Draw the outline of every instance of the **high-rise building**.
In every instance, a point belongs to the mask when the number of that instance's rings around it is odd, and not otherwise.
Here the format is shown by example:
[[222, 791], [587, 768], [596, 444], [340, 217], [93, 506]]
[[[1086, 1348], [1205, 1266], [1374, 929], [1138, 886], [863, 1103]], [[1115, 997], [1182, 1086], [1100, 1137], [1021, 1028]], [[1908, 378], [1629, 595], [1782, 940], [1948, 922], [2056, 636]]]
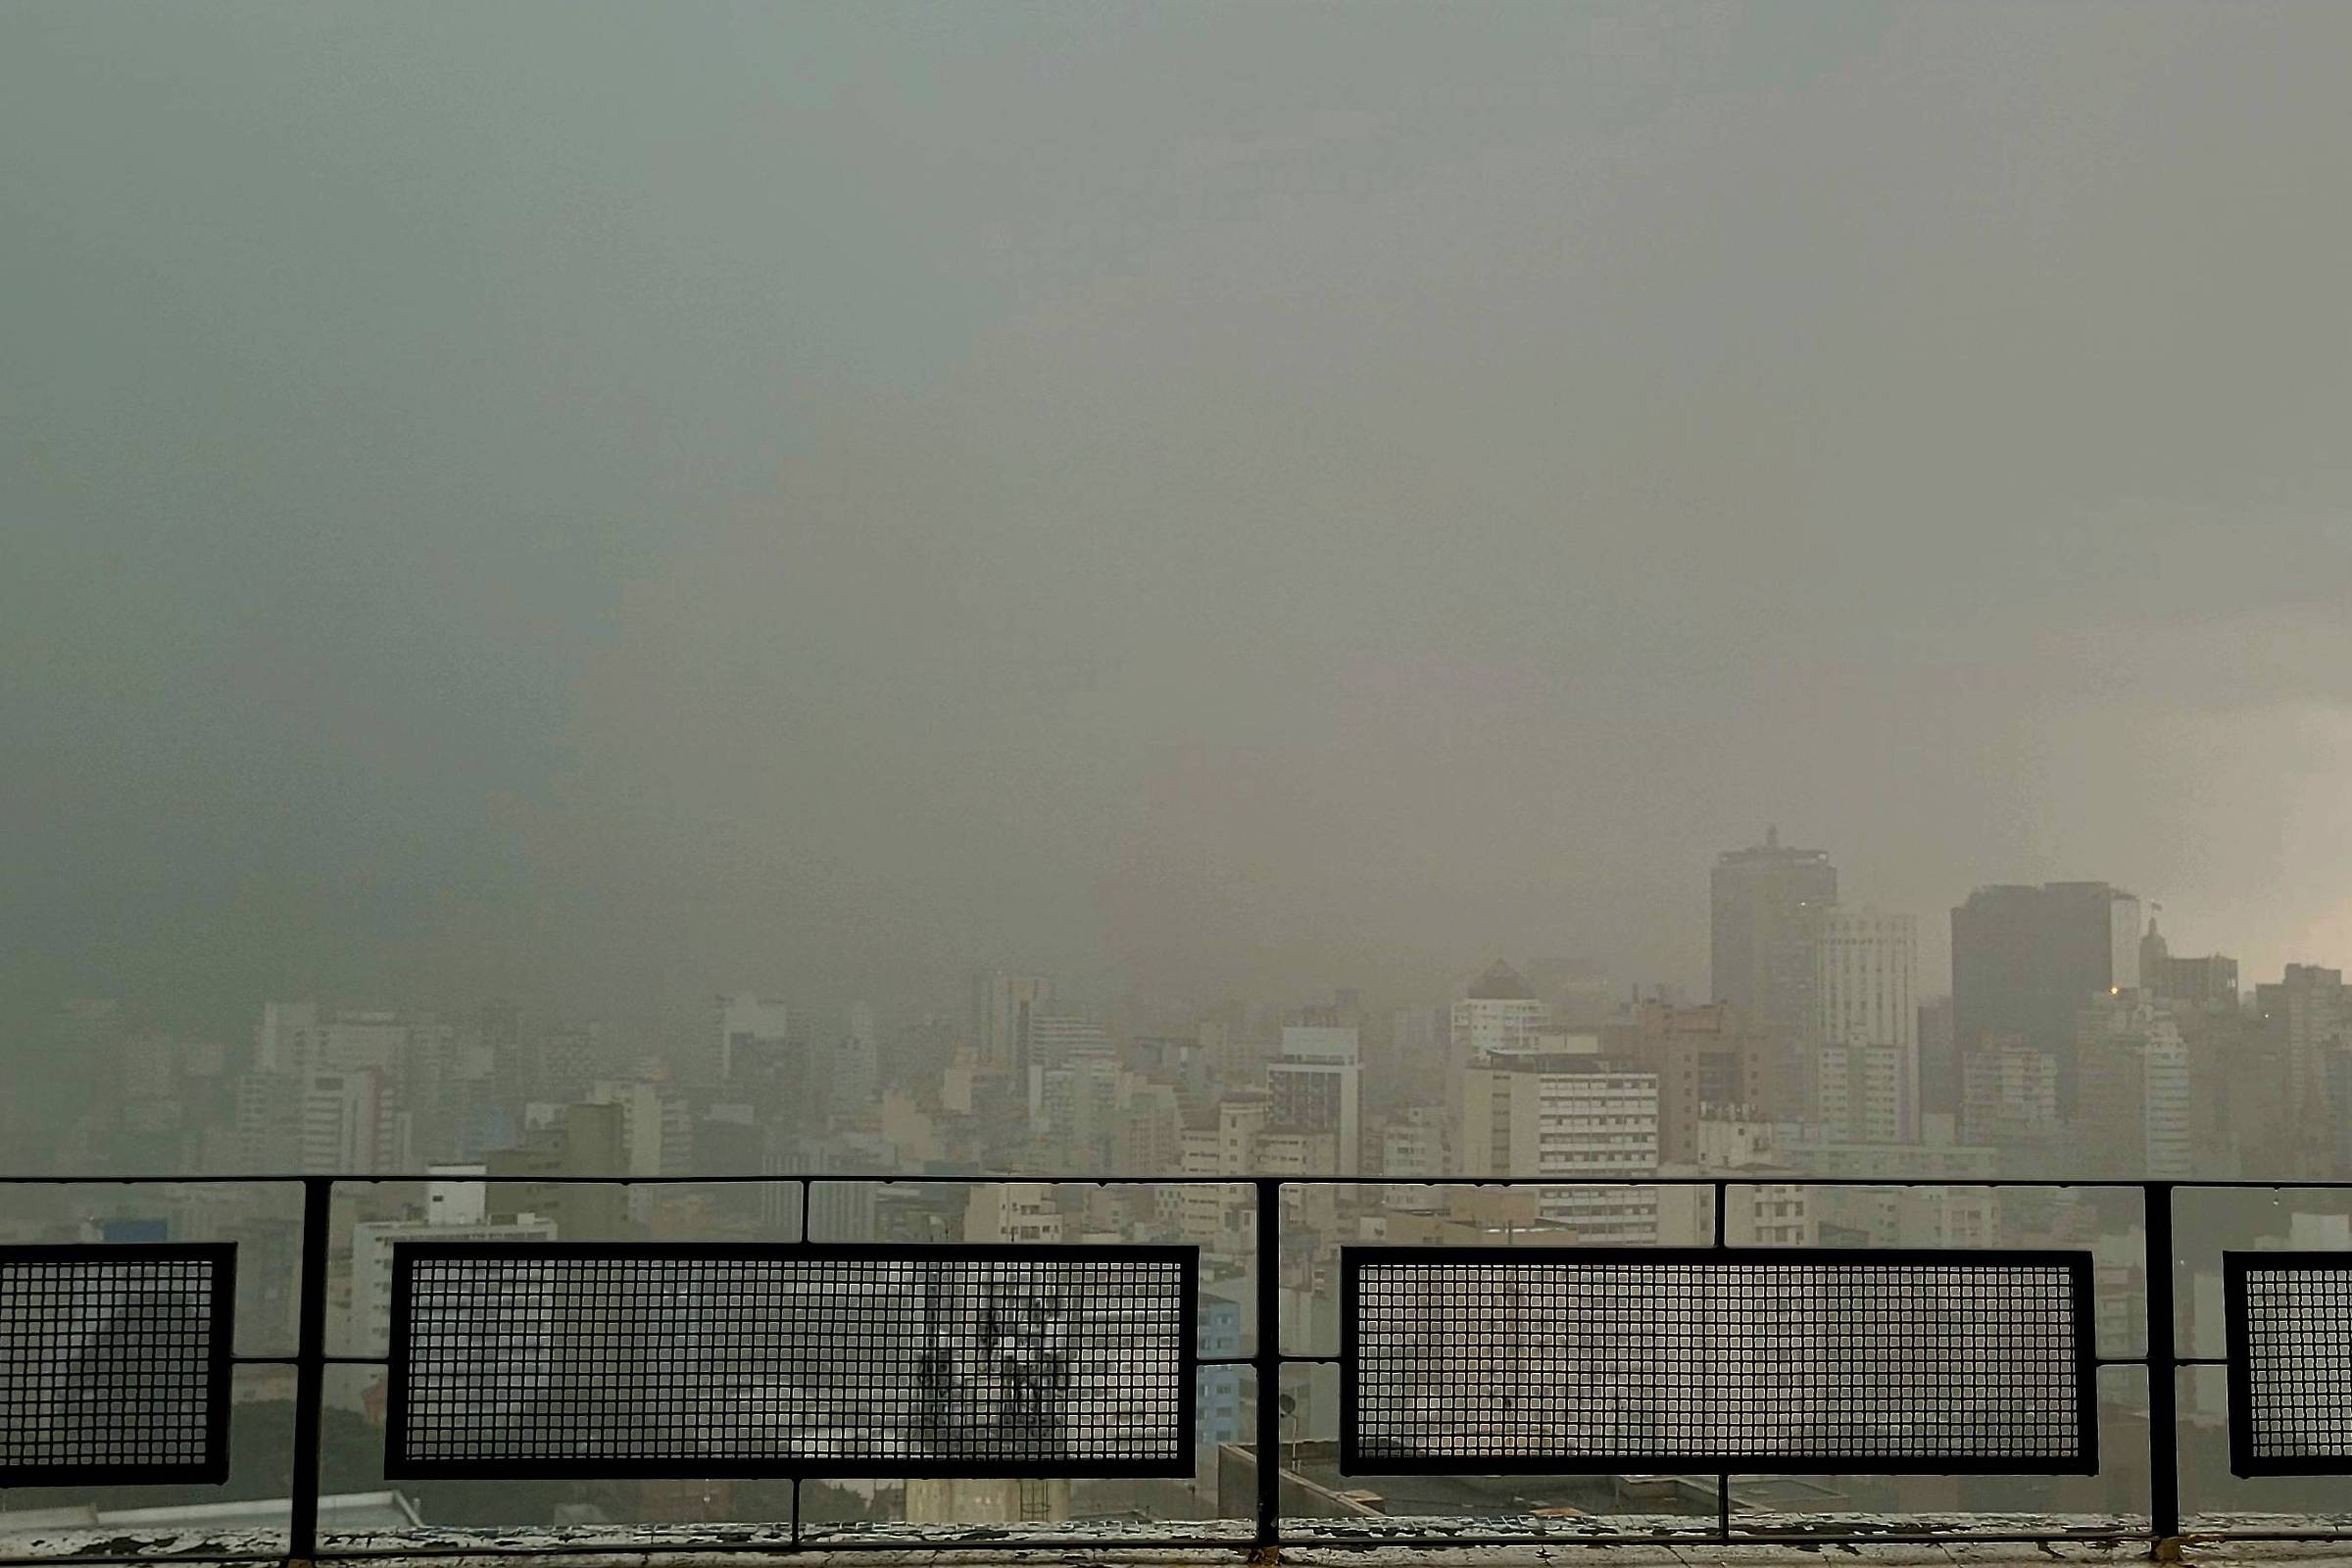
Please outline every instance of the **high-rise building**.
[[2016, 1037], [1993, 1037], [1963, 1057], [1961, 1131], [1966, 1144], [2036, 1151], [2051, 1149], [2060, 1131], [2058, 1061], [2051, 1054], [2032, 1048]]
[[381, 1356], [388, 1352], [394, 1248], [405, 1242], [506, 1245], [547, 1243], [557, 1240], [557, 1226], [552, 1220], [530, 1214], [495, 1224], [478, 1215], [468, 1220], [433, 1215], [423, 1220], [359, 1222], [353, 1228], [346, 1353]]
[[1336, 1176], [1361, 1175], [1362, 1118], [1362, 1071], [1358, 1032], [1354, 1027], [1290, 1026], [1283, 1029], [1282, 1056], [1268, 1065], [1269, 1132], [1322, 1134], [1333, 1141]]
[[1096, 1020], [1072, 1014], [1039, 1011], [1027, 1017], [1026, 1064], [1032, 1068], [1057, 1068], [1090, 1061], [1111, 1062], [1116, 1060], [1116, 1050], [1107, 1026]]
[[1118, 1081], [1111, 1137], [1111, 1168], [1118, 1173], [1148, 1175], [1181, 1169], [1184, 1124], [1181, 1100], [1175, 1088], [1131, 1074], [1123, 1074]]
[[1523, 978], [1503, 960], [1497, 959], [1466, 989], [1465, 995], [1452, 1004], [1449, 1021], [1448, 1065], [1456, 1073], [1488, 1054], [1532, 1051], [1551, 1018], [1548, 1005], [1536, 997]]
[[1463, 1176], [1560, 1177], [1563, 1185], [1539, 1187], [1538, 1209], [1544, 1220], [1573, 1227], [1582, 1240], [1650, 1246], [1657, 1240], [1658, 1199], [1655, 1187], [1572, 1185], [1575, 1178], [1656, 1176], [1659, 1166], [1658, 1075], [1592, 1054], [1547, 1052], [1491, 1055], [1462, 1075], [1454, 1141]]
[[745, 992], [716, 998], [713, 1004], [714, 1031], [716, 1037], [718, 1077], [723, 1081], [737, 1075], [739, 1057], [748, 1058], [757, 1054], [782, 1052], [789, 1042], [788, 1009], [785, 1002]]
[[2189, 1054], [2172, 1006], [2141, 991], [2121, 991], [2093, 1001], [2081, 1011], [2077, 1056], [2081, 1088], [2078, 1152], [2094, 1173], [2143, 1179], [2184, 1179], [2192, 1174], [2193, 1147]]
[[[1381, 1173], [1402, 1182], [1435, 1181], [1447, 1175], [1448, 1119], [1441, 1106], [1412, 1105], [1390, 1119], [1381, 1129]], [[1393, 1206], [1404, 1206], [1415, 1199], [1400, 1198], [1393, 1188], [1388, 1200]]]
[[291, 1074], [307, 1070], [318, 1054], [312, 1038], [318, 1027], [318, 1008], [315, 1003], [266, 1003], [256, 1034], [253, 1063], [255, 1072]]
[[1919, 1139], [1919, 1079], [1916, 920], [1910, 915], [1831, 906], [1821, 912], [1817, 928], [1818, 957], [1811, 1052], [1814, 1119], [1829, 1140], [1849, 1142], [1911, 1143]]
[[1917, 1025], [1920, 1095], [1923, 1127], [1928, 1117], [1937, 1117], [1955, 1137], [1961, 1098], [1961, 1074], [1955, 1047], [1954, 1022], [1951, 999], [1948, 995], [1925, 999], [1919, 1004]]
[[507, 1181], [489, 1185], [489, 1222], [499, 1222], [527, 1213], [552, 1219], [564, 1239], [578, 1241], [615, 1241], [628, 1239], [625, 1189], [609, 1182], [583, 1179], [623, 1175], [628, 1167], [622, 1107], [618, 1105], [577, 1103], [555, 1108], [550, 1119], [526, 1132], [520, 1146], [490, 1152], [486, 1162], [490, 1176], [540, 1178], [530, 1182]]
[[669, 1128], [661, 1085], [646, 1080], [602, 1080], [590, 1086], [585, 1103], [616, 1106], [620, 1109], [622, 1152], [627, 1174], [634, 1176], [659, 1176], [665, 1173], [665, 1134]]
[[1747, 1032], [1728, 1004], [1677, 1007], [1661, 1002], [1641, 1002], [1599, 1031], [1602, 1054], [1658, 1074], [1661, 1158], [1672, 1164], [1692, 1164], [1699, 1160], [1700, 1126], [1705, 1118], [1743, 1114], [1795, 1122], [1810, 1107], [1796, 1096], [1799, 1083], [1794, 1049]]
[[300, 1148], [303, 1170], [313, 1174], [393, 1171], [407, 1168], [411, 1161], [407, 1119], [383, 1073], [371, 1067], [314, 1072], [304, 1079], [300, 1102]]
[[2138, 988], [2139, 907], [2137, 899], [2103, 882], [2065, 882], [2038, 886], [1981, 886], [1951, 914], [1955, 1051], [1963, 1065], [1990, 1040], [2014, 1040], [2050, 1056], [2056, 1067], [2060, 1111], [2071, 1114], [2076, 1101], [2075, 1046], [2079, 1011], [2096, 998]]
[[2280, 981], [2257, 986], [2257, 1010], [2284, 1043], [2289, 1073], [2297, 1085], [2307, 1088], [2319, 1081], [2326, 1054], [2352, 1047], [2352, 992], [2346, 987], [2341, 970], [2294, 963], [2286, 964]]
[[2216, 954], [2202, 956], [2175, 956], [2152, 915], [2139, 945], [2140, 988], [2157, 1000], [2186, 1004], [2192, 1006], [2226, 1009], [2238, 1005], [2238, 967], [2236, 959]]
[[[1183, 1174], [1190, 1176], [1237, 1176], [1262, 1174], [1266, 1163], [1260, 1152], [1271, 1108], [1271, 1095], [1260, 1091], [1233, 1091], [1202, 1111], [1182, 1135]], [[1250, 1189], [1246, 1185], [1188, 1185], [1180, 1189], [1183, 1238], [1213, 1251], [1247, 1251], [1254, 1232]]]
[[2276, 1043], [2286, 1071], [2294, 1128], [2291, 1138], [2299, 1156], [2333, 1175], [2341, 1127], [2352, 1118], [2352, 993], [2340, 970], [2302, 964], [2286, 964], [2280, 981], [2256, 986], [2256, 1004], [2264, 1033]]
[[1814, 990], [1819, 976], [1818, 928], [1821, 912], [1838, 901], [1838, 875], [1826, 852], [1783, 847], [1776, 828], [1768, 828], [1764, 844], [1720, 854], [1711, 877], [1711, 979], [1713, 1000], [1733, 1004], [1751, 1029], [1788, 1041], [1804, 1040], [1814, 1023]]
[[1033, 1030], [1035, 1020], [1047, 1012], [1054, 996], [1050, 978], [1014, 975], [998, 972], [975, 976], [972, 1039], [977, 1062], [983, 1069], [1011, 1073], [1025, 1079], [1033, 1060]]

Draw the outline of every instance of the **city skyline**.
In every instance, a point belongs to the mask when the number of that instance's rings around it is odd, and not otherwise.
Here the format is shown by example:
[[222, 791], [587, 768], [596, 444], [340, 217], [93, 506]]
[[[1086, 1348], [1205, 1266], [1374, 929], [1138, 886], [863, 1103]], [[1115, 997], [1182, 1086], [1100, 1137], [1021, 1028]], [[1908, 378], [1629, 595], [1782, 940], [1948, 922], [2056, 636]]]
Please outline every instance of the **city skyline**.
[[[853, 986], [822, 976], [794, 990], [795, 1004], [839, 1011], [887, 994], [902, 1010], [953, 1018], [970, 1008], [971, 987], [1017, 976], [1046, 990], [1062, 985], [1071, 1005], [1130, 1011], [1144, 998], [1168, 1014], [1200, 1011], [1234, 997], [1322, 987], [1420, 996], [1432, 986], [1465, 988], [1490, 960], [1566, 967], [1586, 978], [1608, 981], [1625, 998], [1664, 989], [1687, 999], [1746, 1001], [1745, 980], [1727, 990], [1718, 973], [1726, 866], [1768, 855], [1805, 858], [1828, 870], [1826, 907], [1868, 908], [1917, 920], [1918, 993], [1924, 999], [1952, 995], [1953, 917], [1981, 895], [2033, 891], [2035, 884], [1986, 876], [1958, 889], [1943, 902], [1913, 910], [1879, 896], [1849, 874], [1844, 898], [1838, 883], [1847, 856], [1819, 849], [1785, 849], [1778, 822], [1766, 822], [1751, 844], [1736, 844], [1714, 856], [1714, 911], [1702, 898], [1687, 899], [1682, 923], [1700, 933], [1716, 930], [1717, 961], [1711, 961], [1705, 939], [1684, 944], [1698, 952], [1697, 969], [1684, 974], [1612, 969], [1588, 953], [1550, 950], [1525, 935], [1446, 953], [1419, 952], [1389, 970], [1315, 954], [1294, 970], [1267, 958], [1240, 981], [1203, 980], [1188, 990], [1181, 982], [1144, 983], [1120, 970], [1090, 970], [1003, 956], [921, 974], [916, 986]], [[594, 1016], [642, 1032], [673, 1035], [685, 1020], [707, 1012], [713, 990], [730, 1005], [752, 1005], [752, 989], [768, 989], [795, 964], [784, 958], [727, 972], [711, 985], [691, 989], [674, 976], [655, 988], [660, 1004], [586, 988], [528, 988], [477, 975], [456, 990], [417, 980], [370, 979], [339, 964], [285, 977], [284, 983], [221, 997], [203, 987], [206, 1004], [190, 1008], [174, 1001], [171, 988], [101, 984], [10, 994], [19, 1021], [75, 997], [138, 1001], [170, 1028], [242, 1035], [250, 1012], [271, 999], [331, 996], [357, 1010], [453, 1004], [468, 1007], [522, 1002], [545, 1008], [595, 996]], [[2210, 916], [2123, 890], [2132, 884], [2047, 880], [2044, 887], [2114, 887], [2133, 904], [2133, 954], [2151, 919], [2165, 919], [2164, 939], [2184, 952], [2200, 949], [2228, 954], [2251, 982], [2265, 964], [2246, 956]], [[1788, 1025], [1808, 1017], [1812, 1005], [1811, 948], [1806, 948], [1804, 984], [1775, 1022]], [[2276, 975], [2291, 964], [2352, 963], [2352, 945], [2343, 952], [2312, 952], [2267, 966]], [[900, 983], [915, 973], [901, 967]]]

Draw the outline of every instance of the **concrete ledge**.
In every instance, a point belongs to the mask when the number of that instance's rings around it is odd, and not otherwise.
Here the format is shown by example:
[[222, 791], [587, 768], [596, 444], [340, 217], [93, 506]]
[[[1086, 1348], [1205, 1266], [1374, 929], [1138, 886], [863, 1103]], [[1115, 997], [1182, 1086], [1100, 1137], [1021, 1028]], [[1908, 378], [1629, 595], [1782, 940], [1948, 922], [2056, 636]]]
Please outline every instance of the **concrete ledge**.
[[[1886, 1516], [1777, 1515], [1737, 1519], [1732, 1543], [1713, 1540], [1713, 1521], [1685, 1515], [1571, 1518], [1393, 1516], [1286, 1520], [1282, 1560], [1318, 1568], [1554, 1568], [1565, 1562], [1603, 1568], [1738, 1568], [1841, 1560], [1899, 1568], [1996, 1568], [2000, 1565], [2144, 1561], [2152, 1554], [2143, 1520], [2083, 1515], [1997, 1514]], [[514, 1568], [519, 1559], [567, 1568], [738, 1568], [768, 1562], [798, 1568], [1064, 1568], [1097, 1563], [1151, 1568], [1250, 1562], [1250, 1527], [1237, 1520], [1140, 1525], [1092, 1522], [1012, 1527], [867, 1525], [810, 1528], [796, 1547], [788, 1529], [771, 1525], [466, 1530], [424, 1527], [394, 1532], [331, 1534], [322, 1544], [320, 1564], [364, 1558], [423, 1568]], [[285, 1539], [279, 1531], [144, 1531], [123, 1528], [10, 1530], [0, 1515], [0, 1557], [84, 1564], [147, 1561], [281, 1561]], [[2193, 1564], [2252, 1563], [2352, 1568], [2352, 1518], [2239, 1514], [2198, 1517], [2180, 1545], [2180, 1559]], [[2335, 1541], [2229, 1540], [2230, 1534], [2341, 1533]], [[1792, 1539], [1740, 1539], [1742, 1524]]]

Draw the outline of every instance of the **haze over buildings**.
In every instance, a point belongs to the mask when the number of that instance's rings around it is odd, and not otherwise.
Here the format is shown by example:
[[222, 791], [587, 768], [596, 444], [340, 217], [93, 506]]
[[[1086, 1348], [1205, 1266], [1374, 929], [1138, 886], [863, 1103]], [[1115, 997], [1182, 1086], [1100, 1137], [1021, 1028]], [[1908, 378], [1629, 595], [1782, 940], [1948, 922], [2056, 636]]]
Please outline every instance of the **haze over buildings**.
[[[11, 852], [0, 992], [22, 1016], [67, 995], [170, 995], [189, 1025], [226, 1032], [264, 996], [586, 1000], [600, 1015], [674, 1023], [744, 978], [827, 1007], [918, 985], [943, 1014], [983, 967], [1208, 1005], [1228, 991], [1448, 978], [1481, 954], [1580, 955], [1617, 977], [1705, 987], [1690, 848], [1748, 843], [1762, 820], [1839, 854], [1880, 906], [1926, 914], [1981, 884], [2109, 876], [2180, 910], [2182, 939], [2270, 974], [2352, 949], [2347, 513], [2339, 282], [2352, 213], [2332, 201], [2352, 19], [2335, 3], [1989, 6], [1427, 10], [1368, 30], [1334, 13], [1239, 5], [648, 15], [635, 8], [190, 10], [25, 0], [0, 22], [0, 203], [13, 243], [0, 460], [0, 722]], [[1942, 943], [1923, 938], [1922, 985], [1945, 989]]]

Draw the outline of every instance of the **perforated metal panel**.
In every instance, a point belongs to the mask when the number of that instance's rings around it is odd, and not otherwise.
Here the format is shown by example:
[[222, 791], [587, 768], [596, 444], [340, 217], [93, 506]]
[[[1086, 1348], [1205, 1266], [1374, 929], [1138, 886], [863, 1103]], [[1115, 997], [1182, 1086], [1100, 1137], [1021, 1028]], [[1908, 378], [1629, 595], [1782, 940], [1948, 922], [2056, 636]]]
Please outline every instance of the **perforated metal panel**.
[[0, 1486], [225, 1480], [235, 1257], [233, 1246], [112, 1246], [0, 1247]]
[[1679, 1469], [1805, 1472], [2086, 1472], [2097, 1468], [2089, 1254], [2074, 1252], [1611, 1250], [1561, 1249], [1345, 1250], [1343, 1292], [1343, 1468], [1355, 1472]]
[[984, 1248], [514, 1246], [396, 1246], [386, 1476], [1189, 1475], [1193, 1469], [1197, 1250], [1189, 1248]]
[[2224, 1260], [2232, 1470], [2239, 1475], [2352, 1472], [2352, 1254], [2316, 1252], [2226, 1252]]

